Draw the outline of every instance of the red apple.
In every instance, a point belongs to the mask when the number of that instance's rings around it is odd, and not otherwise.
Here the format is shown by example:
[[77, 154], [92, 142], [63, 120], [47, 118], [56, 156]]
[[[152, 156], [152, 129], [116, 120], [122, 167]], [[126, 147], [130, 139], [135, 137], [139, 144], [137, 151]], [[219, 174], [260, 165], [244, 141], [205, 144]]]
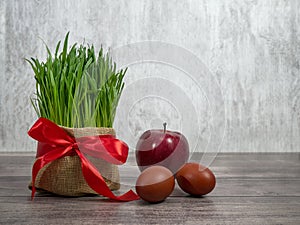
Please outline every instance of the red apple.
[[175, 174], [180, 167], [185, 163], [186, 163], [189, 157], [189, 146], [187, 140], [184, 135], [178, 132], [166, 130], [166, 123], [164, 123], [164, 129], [158, 130], [148, 130], [143, 133], [139, 139], [136, 148], [136, 160], [140, 170], [141, 171], [153, 165], [159, 165], [164, 166], [169, 169]]

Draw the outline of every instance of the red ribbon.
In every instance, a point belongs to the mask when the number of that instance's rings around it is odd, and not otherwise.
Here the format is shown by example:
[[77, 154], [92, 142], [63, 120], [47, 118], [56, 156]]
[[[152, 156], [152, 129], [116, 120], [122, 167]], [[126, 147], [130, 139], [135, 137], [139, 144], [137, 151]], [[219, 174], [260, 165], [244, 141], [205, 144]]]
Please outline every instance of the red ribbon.
[[40, 117], [28, 132], [28, 135], [39, 142], [37, 157], [32, 169], [32, 199], [34, 198], [35, 190], [35, 182], [38, 172], [46, 165], [51, 162], [64, 156], [77, 154], [80, 158], [83, 175], [88, 185], [96, 192], [101, 195], [117, 201], [130, 201], [139, 199], [138, 195], [131, 190], [120, 196], [114, 195], [108, 187], [102, 176], [92, 163], [85, 157], [83, 153], [99, 158], [103, 159], [110, 163], [119, 165], [125, 163], [128, 155], [128, 147], [125, 143], [111, 135], [90, 136], [77, 138], [70, 137], [66, 132], [54, 123], [47, 119]]

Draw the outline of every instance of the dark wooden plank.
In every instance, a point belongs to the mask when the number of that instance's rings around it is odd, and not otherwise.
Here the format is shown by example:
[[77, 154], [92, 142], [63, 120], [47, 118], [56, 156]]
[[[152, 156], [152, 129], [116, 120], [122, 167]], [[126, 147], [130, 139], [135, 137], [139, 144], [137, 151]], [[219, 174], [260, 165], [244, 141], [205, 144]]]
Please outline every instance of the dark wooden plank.
[[274, 198], [262, 197], [237, 197], [233, 198], [219, 197], [191, 198], [173, 197], [160, 204], [148, 204], [140, 200], [135, 202], [123, 203], [110, 202], [97, 198], [72, 198], [44, 197], [38, 198], [32, 203], [27, 197], [15, 197], [13, 198], [0, 198], [1, 214], [0, 223], [7, 224], [296, 224], [300, 221], [300, 217], [299, 213], [300, 207], [299, 203], [300, 197], [293, 198], [289, 197]]
[[[215, 189], [209, 194], [212, 196], [231, 196], [235, 197], [242, 196], [300, 196], [300, 179], [295, 180], [285, 179], [278, 180], [270, 179], [242, 179], [227, 179], [217, 178], [217, 184]], [[30, 176], [22, 176], [18, 177], [14, 176], [15, 177], [0, 177], [0, 196], [29, 196], [30, 194], [29, 189], [28, 191], [27, 186], [30, 180]], [[130, 188], [134, 189], [135, 180], [135, 179], [129, 180], [122, 184], [120, 191], [115, 193], [122, 193], [130, 189]], [[176, 186], [172, 196], [185, 196], [186, 194], [180, 190], [180, 188]]]
[[[214, 191], [204, 198], [193, 198], [188, 196], [177, 187], [169, 198], [161, 204], [147, 204], [141, 200], [125, 203], [112, 202], [100, 196], [92, 197], [68, 198], [38, 194], [33, 203], [30, 199], [30, 191], [26, 188], [30, 179], [31, 168], [34, 158], [34, 154], [13, 154], [0, 154], [0, 224], [201, 224], [300, 224], [300, 179], [299, 174], [300, 162], [298, 153], [284, 154], [218, 154], [216, 158], [211, 165], [211, 169], [215, 172], [217, 179], [217, 185]], [[130, 156], [128, 162], [125, 166], [120, 167], [122, 186], [120, 193], [133, 186], [139, 173], [134, 161], [134, 157]], [[194, 157], [196, 161], [201, 159], [201, 153]]]
[[0, 153], [0, 176], [29, 176], [31, 173], [31, 168], [34, 161], [35, 157], [34, 153]]
[[[221, 153], [212, 165], [211, 169], [215, 172], [217, 179], [217, 184], [216, 189], [210, 194], [218, 196], [254, 196], [267, 195], [276, 196], [278, 195], [291, 196], [289, 195], [298, 196], [300, 188], [300, 170], [300, 164], [298, 159], [290, 154], [284, 155], [280, 154], [272, 155], [268, 154], [258, 158], [256, 155], [250, 154], [245, 158], [249, 159], [241, 164], [241, 159], [246, 157], [242, 154], [238, 154], [232, 157], [228, 157]], [[0, 194], [2, 197], [5, 193], [11, 195], [23, 195], [28, 193], [26, 187], [30, 179], [31, 168], [34, 157], [33, 155], [24, 155], [20, 156], [16, 155], [1, 156], [0, 184]], [[133, 187], [140, 172], [133, 162], [132, 157], [127, 165], [120, 167], [121, 183], [123, 186], [123, 190]], [[232, 162], [226, 167], [220, 166], [220, 162], [225, 163], [228, 161]], [[263, 161], [261, 168], [257, 166], [257, 161]], [[287, 163], [294, 161], [295, 165], [291, 166]], [[282, 165], [278, 167], [278, 161], [282, 161]], [[173, 192], [177, 195], [183, 195], [179, 192]], [[13, 177], [18, 175], [18, 178]], [[270, 158], [272, 159], [269, 163]]]
[[[212, 163], [210, 167], [217, 177], [222, 178], [272, 178], [300, 178], [300, 159], [298, 153], [290, 153], [284, 154], [280, 153], [272, 154], [257, 154], [250, 153], [246, 154], [218, 154], [216, 158]], [[31, 167], [34, 161], [34, 153], [20, 154], [5, 153], [7, 154], [0, 153], [0, 176], [29, 176], [31, 173]], [[140, 173], [136, 165], [134, 157], [130, 156], [127, 163], [123, 166], [120, 166], [120, 172], [123, 178], [131, 174], [136, 176]], [[201, 154], [193, 154], [194, 161], [201, 162]]]

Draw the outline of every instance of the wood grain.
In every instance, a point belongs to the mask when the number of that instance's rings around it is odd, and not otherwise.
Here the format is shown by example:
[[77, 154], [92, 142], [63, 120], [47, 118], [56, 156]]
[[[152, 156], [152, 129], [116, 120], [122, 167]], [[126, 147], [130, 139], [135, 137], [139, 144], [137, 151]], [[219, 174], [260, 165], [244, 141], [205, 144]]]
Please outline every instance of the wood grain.
[[[30, 176], [31, 165], [34, 158], [33, 154], [7, 154], [0, 154], [0, 224], [300, 224], [300, 162], [298, 153], [284, 154], [219, 154], [210, 167], [215, 173], [217, 178], [217, 185], [214, 191], [205, 197], [199, 198], [191, 197], [184, 193], [176, 186], [172, 195], [160, 204], [148, 204], [141, 200], [125, 203], [113, 202], [99, 196], [94, 196], [75, 198], [68, 198], [44, 194], [37, 195], [34, 201], [30, 201], [30, 192], [27, 187]], [[128, 165], [120, 167], [124, 184], [118, 193], [122, 193], [133, 185], [139, 173], [134, 166], [134, 158], [129, 156]], [[201, 153], [194, 158], [201, 158]]]

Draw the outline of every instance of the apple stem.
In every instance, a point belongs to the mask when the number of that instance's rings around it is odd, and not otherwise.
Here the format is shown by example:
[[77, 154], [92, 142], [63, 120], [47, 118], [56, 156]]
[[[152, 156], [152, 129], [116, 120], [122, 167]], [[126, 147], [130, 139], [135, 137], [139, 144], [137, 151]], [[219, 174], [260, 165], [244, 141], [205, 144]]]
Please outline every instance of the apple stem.
[[166, 128], [167, 124], [166, 122], [163, 123], [164, 129], [164, 134], [166, 132]]

